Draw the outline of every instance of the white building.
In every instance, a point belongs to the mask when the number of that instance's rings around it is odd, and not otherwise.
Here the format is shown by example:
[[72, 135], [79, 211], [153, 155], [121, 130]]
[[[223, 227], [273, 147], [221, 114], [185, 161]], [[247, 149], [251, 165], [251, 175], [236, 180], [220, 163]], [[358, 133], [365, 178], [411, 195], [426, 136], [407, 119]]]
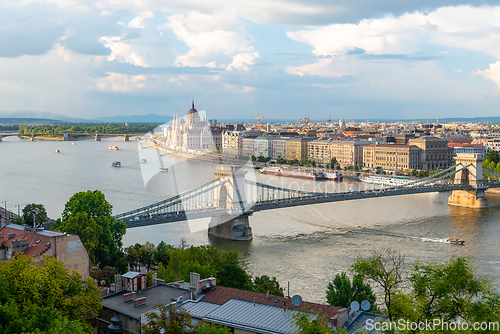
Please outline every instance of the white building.
[[166, 146], [174, 150], [184, 151], [193, 150], [200, 150], [211, 151], [215, 149], [215, 144], [212, 137], [210, 126], [206, 118], [202, 121], [197, 110], [195, 109], [193, 100], [192, 107], [187, 114], [186, 117], [179, 117], [178, 113], [174, 115], [172, 125], [166, 126], [164, 129], [164, 136], [166, 139]]

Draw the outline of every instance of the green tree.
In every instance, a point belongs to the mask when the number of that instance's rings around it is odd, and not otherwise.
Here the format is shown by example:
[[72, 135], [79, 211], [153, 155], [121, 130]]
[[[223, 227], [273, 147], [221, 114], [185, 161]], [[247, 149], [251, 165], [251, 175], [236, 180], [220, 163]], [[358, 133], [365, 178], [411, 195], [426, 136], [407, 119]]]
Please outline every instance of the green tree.
[[[60, 323], [62, 316], [72, 322], [79, 322], [89, 334], [93, 330], [87, 322], [95, 317], [101, 308], [101, 299], [99, 290], [93, 283], [92, 279], [83, 280], [77, 272], [69, 272], [60, 261], [50, 257], [43, 260], [43, 266], [39, 265], [27, 256], [20, 255], [0, 265], [0, 280], [3, 284], [3, 293], [0, 289], [0, 330], [4, 326], [2, 333], [13, 333], [30, 332], [37, 329], [43, 332], [50, 332], [55, 325], [53, 320], [57, 319]], [[18, 325], [23, 330], [17, 331], [13, 326]], [[3, 319], [11, 317], [10, 321], [3, 322]]]
[[251, 159], [253, 161], [257, 161], [257, 159], [254, 154], [253, 156], [252, 154]]
[[473, 268], [470, 262], [470, 258], [463, 257], [459, 258], [452, 257], [447, 263], [431, 263], [425, 264], [418, 262], [414, 265], [411, 275], [409, 279], [412, 287], [414, 299], [415, 311], [418, 315], [417, 321], [421, 321], [425, 319], [440, 318], [447, 321], [456, 319], [458, 317], [466, 319], [470, 311], [471, 304], [485, 293], [489, 293], [489, 287], [486, 280], [474, 276]]
[[250, 275], [247, 274], [244, 269], [240, 267], [238, 260], [234, 258], [230, 258], [220, 269], [217, 275], [218, 282], [221, 286], [244, 290], [253, 291], [253, 286], [252, 281]]
[[496, 150], [492, 150], [488, 152], [486, 156], [486, 160], [484, 161], [488, 160], [488, 163], [491, 162], [499, 163], [500, 161], [500, 156], [499, 152], [495, 151]]
[[71, 216], [67, 219], [67, 222], [64, 226], [64, 231], [68, 233], [78, 235], [85, 247], [89, 255], [91, 261], [95, 264], [97, 260], [99, 245], [99, 237], [102, 233], [102, 227], [96, 223], [94, 219], [88, 217], [87, 212], [77, 212], [75, 215]]
[[338, 169], [337, 167], [338, 163], [337, 159], [335, 158], [337, 157], [332, 157], [334, 158], [331, 158], [329, 166], [330, 169]]
[[20, 217], [16, 217], [11, 220], [11, 223], [19, 225], [24, 225], [25, 223], [25, 222], [21, 215]]
[[199, 327], [196, 331], [197, 334], [229, 334], [233, 332], [227, 327], [209, 324], [210, 323], [204, 323], [203, 326]]
[[381, 251], [377, 250], [373, 251], [370, 257], [364, 257], [358, 256], [353, 264], [352, 263], [351, 269], [356, 275], [360, 275], [362, 278], [372, 282], [382, 290], [384, 298], [384, 303], [389, 320], [393, 321], [392, 303], [394, 296], [400, 293], [401, 285], [405, 282], [406, 262], [406, 257], [399, 252], [391, 249], [386, 249]]
[[[325, 326], [322, 322], [320, 318], [314, 318], [313, 314], [301, 312], [299, 313], [293, 313], [293, 321], [297, 327], [296, 334], [331, 334], [332, 332], [331, 327]], [[335, 331], [336, 334], [347, 334], [347, 332], [344, 328], [340, 328]]]
[[333, 281], [328, 284], [326, 297], [328, 304], [333, 306], [348, 307], [354, 301], [360, 303], [367, 299], [374, 308], [376, 299], [373, 293], [370, 285], [365, 283], [363, 279], [360, 275], [356, 275], [352, 282], [344, 271], [334, 277]]
[[[98, 240], [98, 246], [95, 252], [95, 260], [99, 267], [110, 266], [116, 266], [119, 262], [122, 255], [121, 249], [123, 236], [126, 230], [126, 223], [118, 221], [112, 217], [112, 207], [106, 200], [103, 194], [99, 191], [89, 191], [85, 192], [81, 192], [74, 194], [66, 204], [62, 216], [61, 224], [53, 224], [52, 230], [57, 229], [66, 232], [68, 222], [71, 217], [76, 217], [78, 213], [86, 213], [89, 222], [94, 221], [100, 229], [96, 232]], [[73, 231], [74, 234], [80, 235], [81, 231]]]
[[34, 225], [39, 226], [44, 223], [47, 217], [47, 213], [43, 205], [41, 204], [36, 204], [32, 203], [25, 206], [22, 211], [23, 213], [23, 217], [24, 221], [28, 224], [33, 224], [34, 219], [36, 224]]
[[193, 321], [190, 315], [186, 310], [174, 305], [156, 304], [154, 310], [146, 313], [146, 323], [141, 325], [141, 330], [143, 334], [156, 334], [160, 333], [179, 334], [183, 334], [196, 333], [198, 326]]
[[277, 164], [286, 164], [287, 162], [287, 160], [283, 158], [278, 158], [277, 160]]
[[163, 241], [161, 241], [156, 248], [154, 255], [153, 255], [156, 262], [156, 263], [160, 264], [160, 263], [167, 267], [170, 259], [170, 256], [168, 250], [174, 248], [170, 245], [168, 245]]
[[270, 295], [278, 296], [280, 297], [284, 297], [283, 288], [280, 287], [279, 283], [275, 277], [270, 278], [269, 276], [265, 275], [259, 277], [255, 277], [253, 281], [253, 289], [255, 292], [262, 293], [266, 294], [265, 293], [269, 292]]

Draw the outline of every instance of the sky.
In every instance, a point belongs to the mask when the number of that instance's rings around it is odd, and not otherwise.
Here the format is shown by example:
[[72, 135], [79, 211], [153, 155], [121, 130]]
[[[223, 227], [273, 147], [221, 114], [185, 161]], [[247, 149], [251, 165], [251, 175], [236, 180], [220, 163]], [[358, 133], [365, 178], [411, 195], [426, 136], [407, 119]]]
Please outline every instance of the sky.
[[293, 119], [308, 116], [315, 119], [404, 119], [429, 118], [500, 116], [500, 1], [373, 0], [230, 0], [0, 0], [0, 111], [7, 112], [22, 110], [52, 112], [71, 117], [88, 118], [119, 115], [130, 115], [187, 113], [194, 98], [197, 109], [206, 110], [209, 118], [242, 119], [259, 115]]

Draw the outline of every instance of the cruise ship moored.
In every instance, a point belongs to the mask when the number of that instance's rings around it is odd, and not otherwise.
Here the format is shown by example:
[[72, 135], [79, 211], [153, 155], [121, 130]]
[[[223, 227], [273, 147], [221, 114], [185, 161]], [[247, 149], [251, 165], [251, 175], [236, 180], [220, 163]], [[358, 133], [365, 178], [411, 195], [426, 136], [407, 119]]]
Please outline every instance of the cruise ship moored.
[[315, 180], [326, 179], [326, 177], [324, 173], [313, 170], [303, 170], [287, 168], [275, 167], [264, 167], [259, 170], [263, 174], [268, 174], [280, 176], [300, 178], [303, 178]]

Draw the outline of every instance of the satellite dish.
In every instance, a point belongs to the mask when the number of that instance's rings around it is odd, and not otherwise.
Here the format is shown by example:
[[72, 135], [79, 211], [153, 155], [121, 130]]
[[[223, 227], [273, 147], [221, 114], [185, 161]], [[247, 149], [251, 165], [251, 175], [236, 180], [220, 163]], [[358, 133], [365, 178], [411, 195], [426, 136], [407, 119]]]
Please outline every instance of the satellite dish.
[[357, 301], [353, 301], [350, 306], [350, 307], [352, 311], [357, 312], [359, 310], [360, 306], [358, 302]]
[[371, 305], [369, 301], [367, 300], [365, 300], [361, 302], [361, 309], [364, 311], [368, 311], [370, 309]]
[[302, 299], [300, 295], [294, 295], [292, 298], [292, 304], [297, 307], [301, 305], [302, 303]]
[[179, 296], [176, 301], [176, 304], [179, 305], [182, 303], [183, 297], [181, 296]]
[[211, 286], [210, 283], [206, 283], [206, 288], [209, 288]]

